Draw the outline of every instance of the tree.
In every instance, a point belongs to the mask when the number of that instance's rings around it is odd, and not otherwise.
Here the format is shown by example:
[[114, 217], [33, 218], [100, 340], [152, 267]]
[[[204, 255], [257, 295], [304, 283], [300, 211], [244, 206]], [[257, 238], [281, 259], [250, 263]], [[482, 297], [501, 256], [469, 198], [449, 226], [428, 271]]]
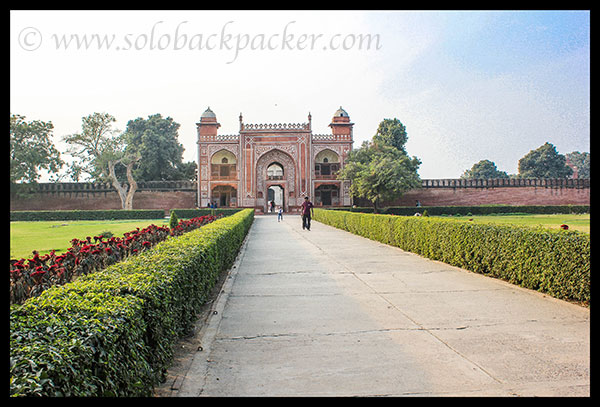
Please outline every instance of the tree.
[[378, 205], [385, 201], [389, 201], [399, 198], [405, 191], [420, 187], [420, 180], [417, 171], [421, 161], [415, 157], [410, 158], [403, 147], [407, 139], [405, 128], [399, 120], [386, 119], [380, 123], [377, 133], [373, 138], [373, 142], [365, 141], [359, 149], [350, 152], [343, 169], [338, 173], [338, 178], [351, 180], [350, 192], [355, 196], [365, 198], [373, 204], [375, 213], [378, 213]]
[[43, 170], [47, 170], [51, 173], [57, 173], [64, 164], [60, 157], [60, 153], [51, 141], [53, 126], [52, 122], [45, 122], [37, 120], [26, 122], [24, 116], [13, 114], [10, 118], [10, 183], [25, 182], [36, 183], [40, 176], [39, 171]]
[[498, 170], [495, 163], [491, 161], [486, 159], [487, 160], [482, 160], [475, 164], [473, 166], [470, 170], [466, 170], [460, 178], [467, 179], [482, 179], [505, 178], [510, 178], [506, 172]]
[[572, 174], [572, 169], [566, 165], [566, 160], [565, 156], [558, 153], [555, 146], [547, 142], [535, 150], [532, 150], [519, 160], [518, 169], [520, 178], [566, 178]]
[[189, 161], [187, 162], [183, 162], [177, 167], [180, 174], [178, 179], [183, 180], [195, 181], [197, 177], [196, 173], [197, 165], [196, 161]]
[[569, 160], [571, 164], [577, 167], [578, 177], [581, 178], [590, 178], [590, 152], [585, 152], [581, 153], [581, 152], [576, 151], [571, 153], [568, 153], [564, 156]]
[[[87, 173], [96, 181], [110, 181], [120, 197], [122, 209], [132, 209], [133, 196], [137, 188], [137, 184], [133, 176], [133, 167], [140, 158], [136, 153], [127, 151], [124, 136], [117, 136], [119, 131], [112, 128], [112, 124], [117, 120], [108, 113], [94, 113], [82, 118], [82, 132], [66, 136], [62, 139], [71, 146], [68, 151], [73, 156], [78, 159], [71, 166], [70, 172], [73, 179], [78, 180], [82, 173]], [[121, 182], [116, 169], [117, 164], [124, 165], [128, 184]]]
[[154, 114], [145, 119], [139, 118], [129, 121], [124, 135], [128, 152], [136, 154], [143, 158], [139, 163], [135, 172], [136, 179], [145, 181], [195, 179], [195, 163], [182, 163], [182, 157], [184, 148], [178, 141], [178, 130], [180, 126], [171, 117], [164, 118], [159, 114]]
[[394, 118], [395, 119], [384, 119], [378, 126], [377, 132], [373, 138], [373, 142], [375, 143], [388, 145], [394, 147], [399, 150], [405, 151], [404, 147], [408, 139], [406, 128], [398, 119]]
[[108, 181], [108, 172], [107, 159], [111, 158], [115, 159], [121, 152], [123, 148], [122, 139], [116, 136], [119, 131], [111, 128], [116, 119], [108, 113], [94, 113], [82, 118], [82, 132], [62, 137], [69, 146], [67, 152], [76, 159], [71, 165], [69, 169], [69, 174], [74, 181], [79, 181], [85, 173], [89, 179], [94, 182], [103, 182]]
[[[116, 160], [108, 160], [107, 162], [110, 178], [113, 186], [117, 191], [119, 195], [123, 209], [129, 210], [133, 209], [132, 203], [134, 194], [137, 189], [137, 183], [132, 173], [133, 171], [133, 166], [140, 160], [140, 156], [124, 155], [122, 157]], [[128, 184], [122, 184], [118, 179], [115, 170], [115, 166], [120, 163], [126, 167], [126, 175]]]
[[174, 229], [178, 225], [179, 221], [175, 211], [171, 211], [169, 222], [169, 227], [170, 229]]

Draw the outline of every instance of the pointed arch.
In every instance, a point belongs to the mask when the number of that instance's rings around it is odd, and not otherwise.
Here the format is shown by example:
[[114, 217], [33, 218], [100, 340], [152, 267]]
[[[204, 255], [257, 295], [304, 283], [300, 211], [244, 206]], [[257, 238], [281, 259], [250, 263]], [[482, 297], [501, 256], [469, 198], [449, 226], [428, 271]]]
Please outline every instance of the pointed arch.
[[290, 155], [283, 151], [276, 148], [274, 148], [264, 153], [257, 161], [256, 166], [256, 176], [257, 196], [262, 193], [264, 204], [266, 209], [268, 183], [269, 181], [267, 172], [267, 168], [272, 164], [277, 164], [281, 166], [283, 170], [282, 180], [272, 181], [282, 185], [286, 195], [284, 200], [285, 210], [288, 210], [290, 202], [296, 202], [296, 165], [295, 161]]
[[237, 157], [233, 152], [227, 149], [220, 149], [212, 154], [210, 157], [211, 179], [216, 180], [229, 180], [237, 178]]

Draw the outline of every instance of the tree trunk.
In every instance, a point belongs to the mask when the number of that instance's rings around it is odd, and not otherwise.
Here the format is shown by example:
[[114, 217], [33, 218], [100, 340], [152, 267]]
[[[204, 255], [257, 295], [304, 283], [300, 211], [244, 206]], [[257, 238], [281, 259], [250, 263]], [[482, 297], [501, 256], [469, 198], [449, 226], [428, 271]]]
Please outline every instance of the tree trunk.
[[122, 209], [125, 209], [126, 196], [127, 192], [123, 186], [119, 182], [116, 176], [114, 169], [115, 165], [122, 160], [114, 161], [108, 161], [109, 175], [113, 186], [117, 191], [120, 198], [121, 202]]
[[133, 166], [137, 160], [133, 161], [127, 164], [126, 172], [129, 185], [129, 189], [127, 193], [124, 209], [131, 210], [133, 205], [132, 205], [134, 193], [136, 192], [137, 188], [137, 184], [133, 177], [132, 172]]
[[121, 201], [121, 205], [122, 209], [128, 210], [132, 209], [133, 196], [137, 188], [137, 184], [133, 177], [132, 172], [133, 167], [134, 163], [140, 159], [132, 159], [126, 166], [126, 171], [127, 177], [129, 184], [128, 188], [124, 187], [118, 180], [116, 176], [114, 168], [116, 164], [122, 163], [122, 159], [117, 160], [108, 162], [109, 171], [109, 175], [111, 179], [113, 187], [117, 190]]
[[373, 202], [372, 200], [374, 209], [373, 213], [375, 214], [378, 214], [378, 208], [377, 203], [378, 199], [375, 199]]

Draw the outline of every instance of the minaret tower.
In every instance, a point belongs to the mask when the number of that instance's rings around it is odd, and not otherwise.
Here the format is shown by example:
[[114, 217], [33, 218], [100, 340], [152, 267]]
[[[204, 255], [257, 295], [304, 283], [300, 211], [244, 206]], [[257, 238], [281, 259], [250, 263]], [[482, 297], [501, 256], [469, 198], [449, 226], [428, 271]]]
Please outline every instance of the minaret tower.
[[351, 123], [348, 113], [340, 106], [340, 107], [334, 114], [332, 121], [328, 126], [332, 128], [332, 132], [336, 139], [337, 140], [352, 140], [353, 132], [353, 127], [354, 123]]
[[218, 129], [220, 125], [217, 121], [215, 113], [208, 107], [205, 112], [201, 116], [200, 121], [197, 125], [198, 131], [198, 139], [206, 141], [214, 141], [216, 138]]

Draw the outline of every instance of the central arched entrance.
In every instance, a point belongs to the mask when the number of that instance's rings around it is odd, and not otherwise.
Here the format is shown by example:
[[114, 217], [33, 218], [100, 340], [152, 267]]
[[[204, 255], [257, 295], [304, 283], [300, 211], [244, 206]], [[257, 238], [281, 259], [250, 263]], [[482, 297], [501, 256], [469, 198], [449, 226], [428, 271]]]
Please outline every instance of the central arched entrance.
[[275, 212], [277, 212], [277, 208], [281, 207], [285, 208], [285, 190], [283, 186], [278, 184], [268, 186], [267, 194], [268, 206], [272, 202], [274, 203], [273, 207]]
[[262, 200], [263, 209], [266, 214], [269, 208], [269, 202], [275, 199], [275, 205], [278, 205], [278, 199], [285, 212], [289, 212], [289, 205], [295, 203], [296, 183], [296, 175], [295, 162], [289, 155], [278, 149], [272, 149], [261, 156], [257, 161], [256, 172], [257, 197]]

